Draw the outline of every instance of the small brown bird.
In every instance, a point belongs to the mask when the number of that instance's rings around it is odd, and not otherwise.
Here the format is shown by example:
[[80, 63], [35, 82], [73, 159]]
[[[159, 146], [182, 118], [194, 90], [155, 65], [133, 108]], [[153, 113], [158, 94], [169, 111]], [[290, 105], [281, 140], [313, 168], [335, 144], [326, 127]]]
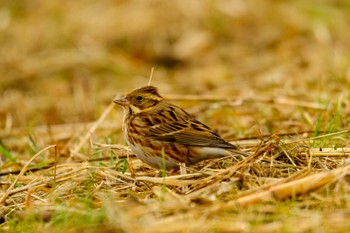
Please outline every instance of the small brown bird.
[[174, 170], [178, 168], [180, 163], [191, 165], [203, 160], [218, 158], [228, 155], [228, 150], [236, 154], [247, 155], [240, 151], [233, 145], [224, 140], [213, 130], [204, 124], [193, 118], [189, 113], [177, 106], [167, 102], [160, 96], [156, 87], [151, 86], [147, 86], [135, 90], [123, 97], [112, 101], [124, 107], [125, 113], [123, 123], [123, 130], [125, 138], [129, 146], [135, 155], [145, 163], [155, 168], [160, 169], [164, 167], [168, 170]]

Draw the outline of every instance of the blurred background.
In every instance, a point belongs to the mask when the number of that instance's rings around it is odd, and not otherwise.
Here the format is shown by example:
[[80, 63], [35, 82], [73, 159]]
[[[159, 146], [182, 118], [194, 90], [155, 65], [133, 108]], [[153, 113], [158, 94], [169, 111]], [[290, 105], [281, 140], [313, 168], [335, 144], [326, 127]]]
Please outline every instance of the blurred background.
[[[265, 97], [272, 98], [283, 96], [301, 100], [326, 103], [341, 96], [348, 98], [348, 86], [350, 82], [349, 56], [350, 46], [350, 1], [326, 0], [313, 1], [305, 0], [281, 1], [269, 0], [265, 1], [247, 0], [185, 1], [181, 0], [165, 1], [158, 0], [144, 1], [105, 0], [101, 1], [83, 0], [67, 1], [49, 0], [1, 0], [0, 8], [0, 128], [5, 129], [20, 127], [87, 122], [96, 120], [115, 96], [147, 84], [151, 68], [155, 68], [152, 84], [159, 88], [161, 94], [188, 94], [239, 97]], [[295, 109], [291, 109], [284, 114], [288, 118]], [[272, 111], [265, 108], [258, 108], [260, 112]], [[242, 127], [249, 128], [254, 120]]]

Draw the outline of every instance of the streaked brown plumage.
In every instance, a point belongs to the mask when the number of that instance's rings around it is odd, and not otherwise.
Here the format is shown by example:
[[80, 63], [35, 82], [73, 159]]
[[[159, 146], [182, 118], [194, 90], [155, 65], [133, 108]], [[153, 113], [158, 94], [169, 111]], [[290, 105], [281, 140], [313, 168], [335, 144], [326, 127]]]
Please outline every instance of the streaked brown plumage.
[[157, 88], [151, 86], [147, 86], [135, 90], [123, 97], [119, 99], [114, 100], [114, 102], [124, 107], [125, 112], [123, 124], [123, 129], [125, 138], [130, 148], [139, 159], [155, 168], [162, 169], [164, 160], [167, 171], [173, 169], [177, 169], [179, 163], [184, 163], [188, 165], [194, 164], [200, 161], [210, 159], [222, 157], [228, 155], [227, 150], [232, 151], [237, 154], [245, 154], [237, 149], [235, 146], [225, 141], [214, 131], [207, 126], [193, 118], [192, 116], [178, 106], [166, 102], [159, 94]]

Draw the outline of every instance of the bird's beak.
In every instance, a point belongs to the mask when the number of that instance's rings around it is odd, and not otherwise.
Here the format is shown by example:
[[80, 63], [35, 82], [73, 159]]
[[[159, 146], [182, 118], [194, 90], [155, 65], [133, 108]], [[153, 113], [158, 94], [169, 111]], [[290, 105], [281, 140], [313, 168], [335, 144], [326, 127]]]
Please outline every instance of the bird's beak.
[[126, 98], [125, 96], [114, 100], [113, 101], [113, 102], [119, 105], [124, 106], [128, 106], [130, 103]]

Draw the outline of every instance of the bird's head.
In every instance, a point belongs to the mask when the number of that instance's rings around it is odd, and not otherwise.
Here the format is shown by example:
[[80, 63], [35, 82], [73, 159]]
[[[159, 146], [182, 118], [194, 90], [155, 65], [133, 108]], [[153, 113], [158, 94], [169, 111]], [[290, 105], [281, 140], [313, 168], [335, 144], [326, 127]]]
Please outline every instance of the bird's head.
[[137, 114], [135, 113], [145, 112], [149, 110], [154, 106], [158, 104], [159, 102], [163, 100], [163, 99], [159, 94], [157, 88], [152, 86], [147, 86], [135, 90], [131, 92], [125, 96], [122, 97], [114, 100], [113, 102], [120, 105], [124, 107], [129, 107], [132, 113]]

